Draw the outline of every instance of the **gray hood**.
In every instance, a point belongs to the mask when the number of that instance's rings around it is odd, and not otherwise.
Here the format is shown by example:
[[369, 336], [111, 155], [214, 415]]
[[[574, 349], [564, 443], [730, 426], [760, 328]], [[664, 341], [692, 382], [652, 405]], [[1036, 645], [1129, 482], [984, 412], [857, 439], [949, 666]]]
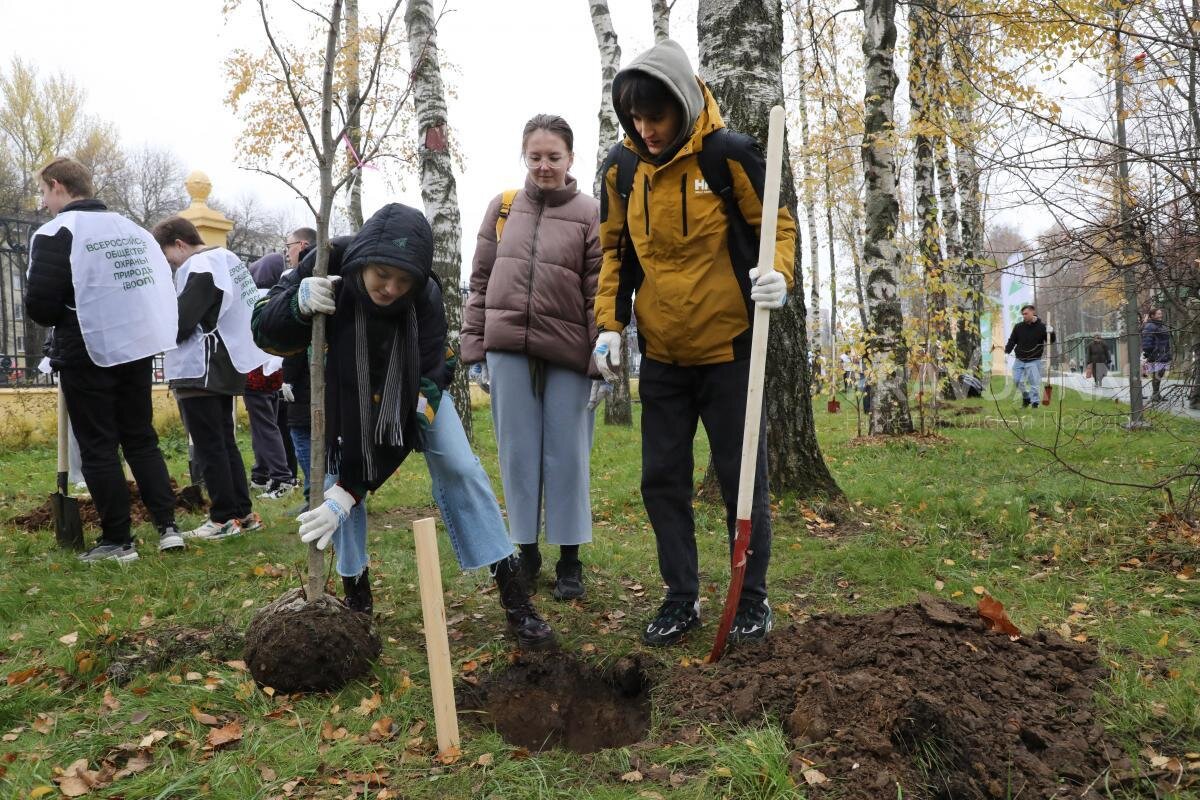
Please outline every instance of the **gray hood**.
[[[663, 153], [671, 153], [689, 137], [705, 105], [704, 96], [684, 49], [673, 40], [665, 39], [637, 57], [614, 77], [612, 88], [612, 94], [615, 106], [621, 85], [630, 72], [642, 72], [664, 83], [679, 102], [684, 110], [684, 119], [678, 136]], [[618, 110], [617, 114], [622, 127], [642, 156], [648, 156], [643, 140], [636, 131], [630, 118]]]

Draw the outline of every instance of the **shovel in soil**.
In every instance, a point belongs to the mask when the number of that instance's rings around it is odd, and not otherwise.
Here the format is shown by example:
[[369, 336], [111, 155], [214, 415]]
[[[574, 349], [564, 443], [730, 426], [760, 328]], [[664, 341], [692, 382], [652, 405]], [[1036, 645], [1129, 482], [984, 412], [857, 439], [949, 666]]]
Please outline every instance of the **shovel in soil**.
[[[747, 562], [747, 552], [751, 534], [751, 516], [762, 414], [762, 402], [770, 316], [771, 310], [755, 306], [745, 416], [736, 511], [736, 530], [731, 561], [731, 578], [721, 619], [714, 643], [707, 660], [711, 663], [720, 660], [739, 604]], [[779, 206], [784, 126], [784, 111], [781, 105], [771, 108], [767, 150], [765, 185], [763, 194], [758, 263], [759, 277], [773, 270], [777, 216], [766, 212]]]
[[82, 550], [84, 546], [82, 523], [78, 504], [78, 500], [67, 495], [68, 483], [68, 446], [67, 439], [68, 417], [64, 397], [60, 386], [57, 399], [57, 491], [51, 495], [51, 507], [55, 530], [55, 538], [58, 546], [68, 549]]

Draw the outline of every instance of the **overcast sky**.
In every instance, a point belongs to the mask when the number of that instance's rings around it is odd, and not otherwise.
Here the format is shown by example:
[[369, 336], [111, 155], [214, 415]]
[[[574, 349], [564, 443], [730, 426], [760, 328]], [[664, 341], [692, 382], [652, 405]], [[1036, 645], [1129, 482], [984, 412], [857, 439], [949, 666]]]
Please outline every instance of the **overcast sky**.
[[[43, 74], [63, 72], [88, 90], [90, 112], [116, 123], [124, 144], [168, 145], [190, 169], [205, 170], [214, 184], [214, 195], [229, 199], [247, 190], [260, 196], [267, 205], [291, 208], [300, 224], [302, 208], [279, 182], [238, 169], [236, 144], [241, 124], [223, 101], [229, 85], [222, 62], [234, 48], [264, 48], [261, 25], [248, 7], [227, 20], [221, 15], [222, 0], [57, 0], [50, 4], [4, 1], [4, 21], [0, 28], [0, 53], [15, 55], [36, 65]], [[526, 119], [540, 112], [564, 115], [576, 132], [576, 177], [588, 188], [595, 170], [599, 92], [599, 57], [586, 0], [450, 0], [438, 33], [442, 58], [454, 67], [445, 76], [455, 94], [449, 98], [449, 116], [466, 160], [457, 182], [463, 219], [465, 257], [469, 260], [482, 215], [491, 196], [523, 183], [524, 170], [519, 160], [521, 130]], [[648, 0], [609, 0], [625, 63], [653, 42]], [[387, 201], [398, 200], [420, 206], [419, 188], [414, 177], [389, 192], [378, 175], [367, 172], [364, 208], [367, 214]], [[676, 2], [673, 33], [696, 61], [695, 0]], [[267, 5], [282, 19], [304, 17], [289, 1], [273, 0]], [[363, 20], [384, 5], [383, 0], [361, 0]]]

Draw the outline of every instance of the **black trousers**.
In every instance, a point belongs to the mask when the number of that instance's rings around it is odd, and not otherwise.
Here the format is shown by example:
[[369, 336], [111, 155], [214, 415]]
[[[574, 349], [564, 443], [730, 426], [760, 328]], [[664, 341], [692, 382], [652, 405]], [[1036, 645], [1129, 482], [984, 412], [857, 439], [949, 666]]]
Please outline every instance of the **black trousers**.
[[[693, 508], [693, 442], [699, 421], [704, 423], [725, 506], [730, 548], [735, 534], [737, 488], [742, 446], [749, 359], [704, 366], [677, 366], [642, 358], [638, 389], [642, 404], [642, 496], [656, 539], [661, 576], [668, 587], [667, 600], [696, 600], [700, 591]], [[766, 575], [770, 557], [771, 533], [765, 426], [760, 437], [751, 519], [752, 530], [742, 595], [747, 600], [764, 600], [767, 596]]]
[[135, 478], [144, 504], [158, 528], [174, 524], [174, 498], [167, 469], [153, 424], [152, 386], [152, 358], [144, 359], [107, 368], [94, 365], [66, 367], [60, 373], [60, 383], [74, 432], [79, 445], [82, 472], [101, 520], [102, 537], [105, 542], [123, 544], [131, 541], [130, 495], [118, 454], [120, 448]]
[[202, 474], [211, 503], [210, 519], [221, 524], [233, 518], [242, 519], [251, 512], [251, 502], [244, 464], [234, 436], [233, 409], [233, 396], [212, 394], [182, 398], [179, 402], [184, 424], [193, 441], [195, 457]]

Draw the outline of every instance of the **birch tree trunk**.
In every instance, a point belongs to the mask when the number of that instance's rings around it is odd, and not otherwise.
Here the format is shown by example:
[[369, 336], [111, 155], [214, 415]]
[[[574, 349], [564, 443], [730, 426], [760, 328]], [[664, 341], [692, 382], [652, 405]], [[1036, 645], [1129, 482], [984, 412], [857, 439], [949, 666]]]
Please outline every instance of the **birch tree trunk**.
[[[611, 146], [619, 141], [620, 132], [611, 94], [613, 80], [620, 67], [621, 53], [618, 38], [612, 23], [607, 0], [590, 0], [589, 7], [600, 56], [601, 91], [599, 115], [599, 144], [596, 159], [597, 168], [594, 184], [594, 194], [598, 199], [603, 188], [603, 177], [599, 171]], [[605, 423], [611, 425], [632, 426], [632, 409], [629, 370], [629, 355], [628, 336], [621, 335], [620, 365], [612, 393], [605, 402]]]
[[[439, 61], [434, 10], [431, 0], [408, 0], [405, 16], [410, 54], [417, 132], [422, 198], [432, 229], [434, 241], [433, 268], [441, 281], [448, 328], [448, 341], [457, 351], [462, 322], [461, 261], [461, 219], [450, 152], [446, 102]], [[456, 370], [450, 390], [469, 440], [474, 440], [469, 388], [465, 369]]]
[[981, 341], [981, 321], [983, 309], [983, 230], [980, 173], [975, 157], [974, 112], [975, 93], [967, 79], [969, 67], [966, 54], [972, 52], [974, 34], [970, 22], [962, 22], [956, 33], [956, 41], [952, 43], [953, 77], [951, 81], [951, 101], [955, 124], [954, 150], [961, 210], [961, 263], [962, 289], [958, 312], [956, 343], [960, 366], [964, 372], [982, 381], [982, 348], [990, 345]]
[[[824, 165], [823, 169], [826, 228], [829, 259], [830, 301], [830, 328], [831, 336], [830, 371], [836, 370], [838, 359], [837, 335], [838, 331], [837, 278], [834, 230], [831, 165], [831, 154], [827, 143], [823, 153]], [[823, 124], [827, 125], [825, 101], [822, 96], [821, 107]]]
[[906, 357], [900, 296], [897, 278], [901, 270], [901, 253], [896, 241], [899, 207], [895, 158], [894, 96], [898, 81], [893, 65], [896, 37], [895, 0], [865, 0], [863, 48], [865, 59], [864, 130], [862, 157], [866, 181], [863, 259], [866, 272], [865, 291], [869, 319], [866, 354], [871, 366], [873, 388], [869, 433], [894, 435], [913, 432], [913, 426], [909, 409], [904, 369]]
[[[345, 46], [347, 50], [347, 79], [346, 100], [349, 113], [347, 121], [347, 138], [358, 157], [363, 153], [361, 123], [360, 71], [361, 47], [358, 0], [345, 0]], [[346, 153], [350, 170], [358, 170], [350, 184], [348, 210], [351, 223], [356, 231], [361, 228], [364, 222], [362, 203], [362, 191], [363, 171], [358, 165], [354, 154]]]
[[[927, 0], [927, 5], [909, 5], [910, 57], [908, 80], [914, 142], [913, 180], [916, 199], [916, 222], [918, 246], [914, 250], [914, 262], [922, 271], [926, 298], [925, 343], [928, 361], [939, 384], [944, 373], [944, 341], [947, 328], [946, 297], [938, 223], [938, 201], [933, 141], [937, 130], [932, 95], [935, 68], [933, 55], [937, 46], [932, 40], [931, 11], [936, 13], [936, 0]], [[930, 399], [935, 403], [940, 390]]]
[[[721, 106], [723, 116], [731, 126], [766, 143], [769, 109], [783, 101], [782, 76], [783, 11], [778, 0], [700, 0], [697, 21], [701, 74]], [[802, 274], [797, 263], [795, 289], [787, 306], [772, 313], [765, 393], [770, 483], [775, 492], [794, 491], [802, 496], [842, 494], [824, 461], [816, 439], [811, 404], [811, 385]], [[787, 145], [785, 140], [781, 198], [795, 219], [797, 202]], [[797, 242], [797, 262], [801, 251]]]
[[670, 13], [675, 0], [651, 0], [652, 21], [655, 43], [660, 42], [670, 37]]
[[[804, 205], [808, 236], [810, 271], [810, 298], [808, 312], [808, 336], [815, 355], [814, 364], [823, 361], [821, 337], [819, 283], [819, 260], [815, 203], [815, 177], [811, 152], [807, 100], [808, 69], [806, 61], [804, 36], [805, 26], [804, 20], [805, 12], [798, 2], [794, 7], [795, 39], [799, 71], [798, 100], [801, 128], [801, 156]], [[832, 361], [827, 361], [818, 379], [831, 380]]]

